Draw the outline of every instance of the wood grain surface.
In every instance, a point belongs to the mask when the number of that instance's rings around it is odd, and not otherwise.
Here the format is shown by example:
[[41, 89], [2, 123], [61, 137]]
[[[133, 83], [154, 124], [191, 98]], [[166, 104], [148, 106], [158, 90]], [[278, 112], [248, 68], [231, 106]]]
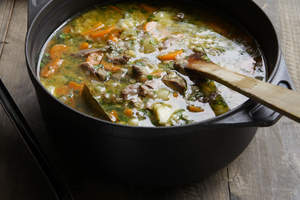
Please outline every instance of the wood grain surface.
[[[97, 199], [162, 199], [171, 200], [175, 199], [196, 200], [251, 200], [255, 199], [270, 200], [300, 200], [300, 125], [283, 117], [275, 126], [268, 128], [260, 128], [254, 139], [248, 147], [236, 160], [207, 179], [199, 183], [180, 187], [156, 190], [132, 188], [132, 187], [108, 183], [104, 181], [85, 179], [72, 182], [70, 185], [76, 200]], [[25, 67], [24, 44], [26, 30], [27, 0], [0, 0], [0, 39], [7, 42], [2, 44], [3, 50], [0, 60], [0, 76], [4, 82], [39, 139], [48, 152], [54, 151], [48, 144], [48, 137], [44, 126], [35, 93]], [[39, 173], [34, 173], [34, 166], [26, 164], [21, 142], [17, 139], [8, 139], [6, 134], [13, 134], [13, 131], [5, 134], [1, 131], [5, 122], [0, 123], [0, 199], [6, 200], [41, 199], [42, 194], [48, 194], [38, 180]], [[272, 20], [279, 34], [281, 45], [288, 67], [296, 88], [300, 91], [300, 0], [255, 0], [267, 13]], [[14, 163], [29, 169], [21, 172], [21, 168], [17, 168], [19, 175], [14, 174], [15, 168], [8, 170], [11, 164], [3, 154], [3, 147], [8, 151], [13, 147], [22, 149], [15, 152], [14, 156], [23, 158], [20, 162]], [[20, 177], [31, 180], [25, 183], [20, 181]], [[13, 12], [7, 12], [13, 6]]]

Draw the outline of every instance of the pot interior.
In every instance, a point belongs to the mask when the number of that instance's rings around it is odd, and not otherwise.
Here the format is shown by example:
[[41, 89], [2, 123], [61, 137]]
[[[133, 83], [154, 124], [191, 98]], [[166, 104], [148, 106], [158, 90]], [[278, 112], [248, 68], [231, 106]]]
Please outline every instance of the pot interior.
[[[229, 19], [231, 18], [234, 22], [239, 24], [248, 32], [253, 36], [259, 45], [259, 47], [265, 58], [265, 63], [267, 74], [267, 78], [271, 79], [277, 65], [279, 52], [278, 47], [278, 42], [275, 30], [266, 15], [251, 1], [244, 1], [239, 3], [232, 1], [227, 2], [219, 1], [210, 2], [210, 1], [195, 2], [190, 0], [182, 1], [184, 0], [177, 0], [177, 4], [190, 4], [194, 7], [200, 6], [204, 3], [208, 6], [215, 9], [223, 15], [228, 15]], [[88, 0], [74, 4], [67, 1], [56, 1], [54, 0], [43, 10], [35, 20], [29, 30], [26, 43], [26, 53], [29, 66], [34, 75], [37, 79], [38, 65], [37, 65], [41, 49], [51, 34], [68, 19], [73, 16], [96, 4], [101, 4], [101, 1], [92, 0]], [[109, 4], [117, 1], [111, 1], [109, 2], [103, 2], [103, 4]], [[249, 19], [250, 14], [254, 18]]]

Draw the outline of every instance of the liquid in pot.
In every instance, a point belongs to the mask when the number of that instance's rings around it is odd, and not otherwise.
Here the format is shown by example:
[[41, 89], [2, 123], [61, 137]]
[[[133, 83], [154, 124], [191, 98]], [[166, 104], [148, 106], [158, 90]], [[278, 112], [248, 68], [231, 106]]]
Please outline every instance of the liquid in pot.
[[265, 76], [265, 68], [262, 55], [252, 37], [243, 29], [225, 17], [207, 8], [182, 8], [159, 5], [133, 2], [102, 6], [97, 6], [81, 14], [70, 20], [53, 34], [45, 45], [41, 54], [39, 62], [39, 72], [40, 80], [50, 93], [62, 102], [84, 113], [116, 123], [137, 126], [177, 126], [205, 120], [222, 114], [245, 102], [247, 98], [231, 90], [224, 86], [204, 77], [192, 78], [183, 70], [190, 56], [196, 55], [234, 71], [263, 80]]

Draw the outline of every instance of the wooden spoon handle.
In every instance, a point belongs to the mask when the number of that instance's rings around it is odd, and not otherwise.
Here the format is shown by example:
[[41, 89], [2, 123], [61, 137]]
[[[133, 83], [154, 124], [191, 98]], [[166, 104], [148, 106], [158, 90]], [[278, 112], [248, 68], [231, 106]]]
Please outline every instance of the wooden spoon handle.
[[230, 88], [270, 108], [300, 123], [300, 94], [294, 91], [265, 82], [252, 78], [246, 76], [241, 74], [230, 71], [218, 65], [213, 63], [209, 63], [201, 60], [195, 60], [197, 61], [190, 62], [186, 68], [197, 72]]

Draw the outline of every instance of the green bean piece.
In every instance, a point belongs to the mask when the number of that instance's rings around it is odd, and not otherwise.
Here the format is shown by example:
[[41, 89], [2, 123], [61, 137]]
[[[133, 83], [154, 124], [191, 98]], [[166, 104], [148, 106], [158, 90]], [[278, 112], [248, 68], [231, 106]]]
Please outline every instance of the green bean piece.
[[230, 110], [227, 104], [222, 96], [218, 93], [217, 88], [214, 82], [214, 81], [206, 79], [207, 80], [199, 81], [197, 84], [200, 89], [203, 93], [205, 97], [209, 99], [209, 103], [216, 116], [220, 115], [229, 111]]

